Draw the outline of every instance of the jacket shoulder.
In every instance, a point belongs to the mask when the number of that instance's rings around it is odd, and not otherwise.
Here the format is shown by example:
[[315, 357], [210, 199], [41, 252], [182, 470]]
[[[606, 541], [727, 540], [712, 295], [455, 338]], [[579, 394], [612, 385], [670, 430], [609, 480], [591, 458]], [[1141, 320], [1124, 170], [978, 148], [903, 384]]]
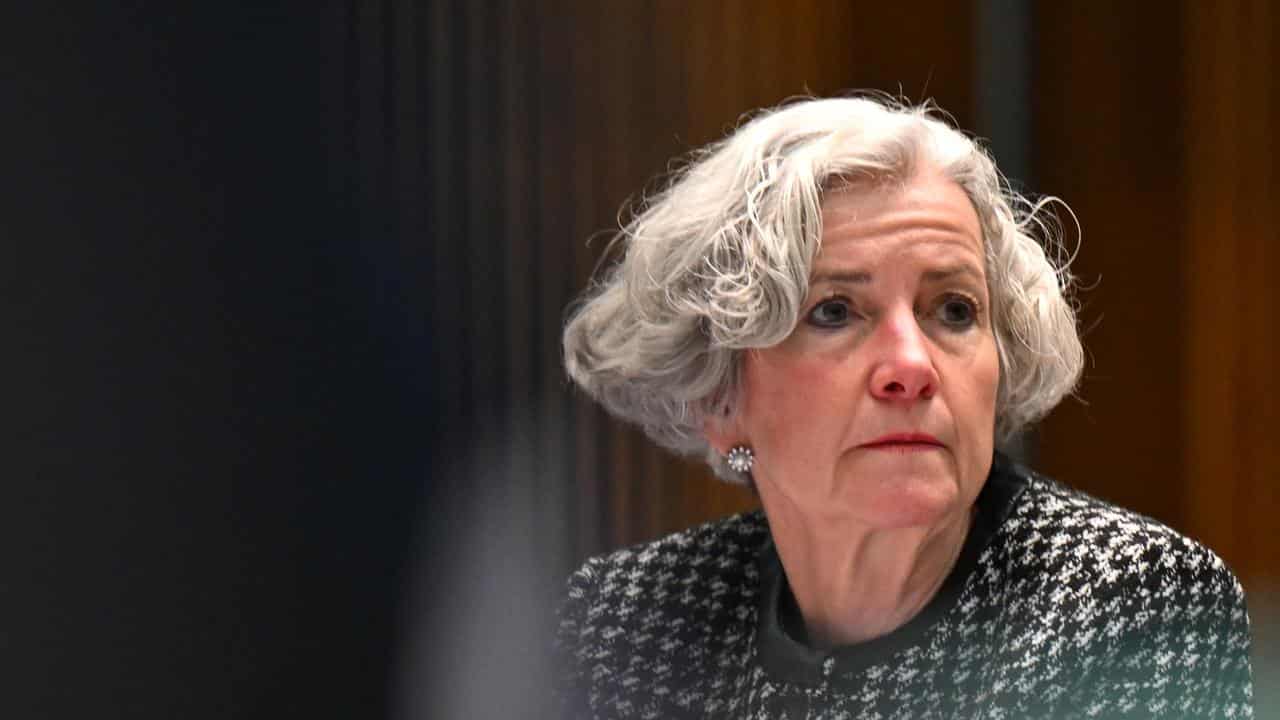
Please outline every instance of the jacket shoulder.
[[632, 696], [664, 697], [685, 711], [703, 695], [697, 689], [700, 675], [716, 665], [716, 659], [741, 652], [754, 616], [758, 583], [757, 556], [770, 535], [762, 513], [757, 511], [712, 521], [659, 539], [588, 559], [569, 579], [567, 596], [561, 607], [556, 645], [568, 684], [562, 694], [566, 708], [604, 707], [612, 703], [629, 703]]
[[1207, 547], [1155, 519], [1115, 505], [1035, 473], [1029, 473], [1027, 490], [1005, 524], [1011, 546], [1020, 560], [1045, 565], [1063, 572], [1078, 571], [1103, 588], [1123, 579], [1150, 581], [1173, 574], [1189, 577], [1205, 577], [1234, 582], [1234, 577], [1220, 557]]
[[606, 573], [624, 568], [654, 568], [668, 566], [686, 566], [697, 568], [711, 566], [726, 570], [753, 557], [768, 537], [768, 526], [761, 511], [752, 511], [714, 520], [676, 532], [655, 540], [620, 549], [589, 560], [586, 564]]
[[1171, 623], [1176, 625], [1206, 613], [1220, 616], [1225, 624], [1247, 627], [1244, 592], [1240, 582], [1217, 553], [1159, 521], [1076, 490], [1044, 476], [1027, 471], [1027, 487], [1000, 530], [1003, 541], [996, 544], [1005, 555], [1004, 565], [1017, 603], [1047, 603], [1084, 622], [1115, 623], [1116, 614], [1124, 615], [1131, 630]]
[[660, 603], [678, 593], [689, 605], [694, 597], [716, 590], [739, 589], [756, 581], [756, 560], [760, 550], [769, 537], [768, 526], [761, 511], [752, 511], [704, 523], [652, 541], [635, 545], [588, 559], [571, 577], [569, 583], [570, 601], [577, 595], [592, 597], [592, 606], [599, 612], [611, 607], [624, 611], [638, 602]]
[[1031, 626], [1030, 645], [1041, 639], [1047, 649], [1080, 659], [1082, 680], [1069, 701], [1089, 714], [1117, 706], [1182, 708], [1195, 717], [1251, 717], [1250, 631], [1243, 587], [1224, 561], [1209, 548], [1154, 519], [1114, 505], [1034, 473], [1026, 473], [1027, 487], [1002, 528], [1008, 575], [1006, 607]]

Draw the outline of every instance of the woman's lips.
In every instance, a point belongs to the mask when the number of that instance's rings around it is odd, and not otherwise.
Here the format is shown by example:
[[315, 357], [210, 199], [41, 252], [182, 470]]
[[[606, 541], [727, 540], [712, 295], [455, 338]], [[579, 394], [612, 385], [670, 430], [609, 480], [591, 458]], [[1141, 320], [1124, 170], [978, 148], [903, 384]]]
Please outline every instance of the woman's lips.
[[898, 452], [921, 452], [946, 447], [934, 436], [923, 433], [893, 433], [875, 439], [859, 446], [866, 449], [881, 450], [886, 450]]

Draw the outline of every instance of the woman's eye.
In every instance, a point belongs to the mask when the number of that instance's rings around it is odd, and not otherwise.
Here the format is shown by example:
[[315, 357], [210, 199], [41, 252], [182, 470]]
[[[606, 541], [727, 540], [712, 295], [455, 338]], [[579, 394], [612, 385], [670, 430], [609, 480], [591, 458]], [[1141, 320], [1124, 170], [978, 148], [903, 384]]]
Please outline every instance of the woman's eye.
[[948, 298], [939, 306], [938, 315], [943, 324], [953, 328], [962, 329], [968, 328], [976, 323], [978, 311], [974, 302], [966, 298], [953, 296]]
[[829, 299], [818, 304], [811, 310], [808, 316], [809, 323], [819, 327], [839, 327], [848, 323], [852, 315], [852, 311], [848, 303], [841, 299]]

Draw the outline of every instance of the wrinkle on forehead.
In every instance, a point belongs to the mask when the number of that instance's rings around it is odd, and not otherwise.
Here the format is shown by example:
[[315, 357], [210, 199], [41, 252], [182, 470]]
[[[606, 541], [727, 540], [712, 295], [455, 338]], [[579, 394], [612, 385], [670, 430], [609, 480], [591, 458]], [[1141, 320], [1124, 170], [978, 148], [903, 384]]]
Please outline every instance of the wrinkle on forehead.
[[855, 238], [911, 232], [918, 232], [936, 236], [959, 235], [971, 246], [981, 250], [983, 237], [977, 213], [968, 196], [960, 186], [931, 167], [915, 175], [910, 181], [903, 183], [856, 184], [833, 190], [824, 195], [822, 206], [823, 244], [844, 237]]

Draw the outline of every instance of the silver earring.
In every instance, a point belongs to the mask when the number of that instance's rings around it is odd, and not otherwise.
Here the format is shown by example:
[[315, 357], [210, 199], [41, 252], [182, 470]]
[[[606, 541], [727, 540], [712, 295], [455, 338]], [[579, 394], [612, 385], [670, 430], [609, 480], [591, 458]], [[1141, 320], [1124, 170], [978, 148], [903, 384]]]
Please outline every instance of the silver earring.
[[744, 474], [750, 471], [754, 462], [754, 458], [752, 450], [748, 447], [743, 445], [737, 445], [730, 449], [726, 457], [727, 465], [736, 472]]

